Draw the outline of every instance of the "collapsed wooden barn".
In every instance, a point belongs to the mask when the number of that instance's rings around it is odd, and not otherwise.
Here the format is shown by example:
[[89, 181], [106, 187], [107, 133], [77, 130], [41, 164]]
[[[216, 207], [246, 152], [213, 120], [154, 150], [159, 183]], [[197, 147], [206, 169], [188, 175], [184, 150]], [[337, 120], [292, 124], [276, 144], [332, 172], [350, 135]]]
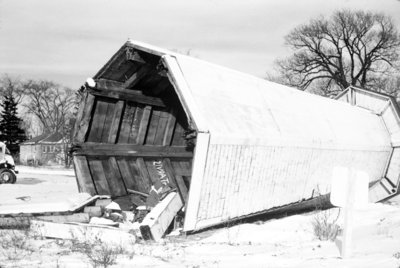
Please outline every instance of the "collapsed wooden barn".
[[[355, 168], [368, 173], [375, 192], [375, 201], [383, 199], [397, 192], [400, 172], [399, 142], [395, 137], [400, 129], [398, 109], [392, 99], [380, 94], [367, 94], [370, 107], [353, 101], [357, 92], [367, 92], [362, 90], [351, 89], [340, 97], [343, 102], [306, 93], [197, 59], [133, 41], [127, 41], [93, 78], [95, 83], [84, 88], [75, 128], [73, 152], [77, 181], [80, 191], [92, 194], [105, 194], [117, 197], [127, 195], [130, 190], [143, 193], [166, 186], [170, 189], [177, 189], [184, 206], [185, 217], [184, 231], [196, 230], [314, 197], [318, 194], [329, 194], [332, 170], [338, 166]], [[383, 116], [386, 111], [391, 111], [389, 129]]]

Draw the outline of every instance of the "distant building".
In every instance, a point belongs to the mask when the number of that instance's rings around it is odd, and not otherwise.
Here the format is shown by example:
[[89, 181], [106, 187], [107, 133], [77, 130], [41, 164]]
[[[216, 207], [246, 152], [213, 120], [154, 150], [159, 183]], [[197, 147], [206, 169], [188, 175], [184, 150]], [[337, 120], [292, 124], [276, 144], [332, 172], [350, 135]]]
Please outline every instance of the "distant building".
[[38, 165], [61, 164], [65, 164], [65, 151], [68, 147], [68, 143], [61, 133], [45, 133], [24, 142], [20, 144], [20, 160], [22, 164], [29, 165]]

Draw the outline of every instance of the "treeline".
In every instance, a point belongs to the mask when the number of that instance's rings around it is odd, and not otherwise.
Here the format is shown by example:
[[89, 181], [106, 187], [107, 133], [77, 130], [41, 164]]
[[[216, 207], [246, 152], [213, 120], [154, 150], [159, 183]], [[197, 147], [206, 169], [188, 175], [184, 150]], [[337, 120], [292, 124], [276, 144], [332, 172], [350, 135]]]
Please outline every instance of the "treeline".
[[2, 108], [0, 119], [0, 140], [6, 143], [13, 155], [18, 154], [20, 143], [32, 137], [47, 133], [59, 133], [68, 141], [72, 129], [74, 109], [77, 99], [76, 93], [71, 89], [63, 86], [52, 81], [42, 80], [25, 80], [5, 74], [0, 75], [0, 104]]

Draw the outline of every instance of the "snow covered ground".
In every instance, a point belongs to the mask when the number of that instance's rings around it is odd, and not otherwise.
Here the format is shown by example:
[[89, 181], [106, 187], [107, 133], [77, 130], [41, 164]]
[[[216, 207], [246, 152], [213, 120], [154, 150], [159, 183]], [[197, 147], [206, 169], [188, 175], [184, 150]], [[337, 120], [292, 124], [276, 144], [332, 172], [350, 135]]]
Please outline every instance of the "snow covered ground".
[[[301, 267], [385, 267], [396, 268], [400, 266], [400, 242], [400, 197], [389, 204], [372, 204], [363, 210], [357, 211], [354, 217], [355, 222], [353, 256], [347, 259], [341, 259], [339, 250], [334, 241], [320, 241], [314, 236], [312, 221], [322, 213], [328, 213], [335, 218], [339, 212], [337, 208], [323, 212], [314, 212], [277, 219], [240, 224], [234, 226], [205, 231], [200, 233], [186, 236], [170, 237], [159, 243], [149, 243], [139, 242], [126, 249], [128, 253], [118, 255], [117, 262], [113, 267]], [[72, 170], [38, 169], [23, 167], [17, 167], [20, 171], [16, 185], [0, 185], [0, 210], [2, 205], [50, 202], [57, 202], [67, 199], [78, 191]], [[0, 267], [92, 267], [86, 255], [80, 252], [74, 252], [68, 243], [49, 239], [42, 240], [27, 238], [34, 250], [19, 260], [12, 260], [0, 251]], [[342, 222], [340, 214], [338, 224]]]

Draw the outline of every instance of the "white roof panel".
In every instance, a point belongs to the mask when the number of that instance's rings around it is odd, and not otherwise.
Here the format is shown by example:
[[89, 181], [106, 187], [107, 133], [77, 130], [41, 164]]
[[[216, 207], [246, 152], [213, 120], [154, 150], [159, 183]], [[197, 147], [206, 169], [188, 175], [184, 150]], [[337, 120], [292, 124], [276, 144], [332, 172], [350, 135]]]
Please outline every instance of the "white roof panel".
[[389, 137], [380, 118], [367, 110], [338, 101], [301, 91], [236, 71], [196, 59], [176, 54], [168, 60], [175, 59], [183, 77], [178, 83], [185, 83], [186, 95], [190, 94], [191, 103], [201, 116], [204, 121], [203, 127], [210, 132], [212, 142], [221, 144], [238, 143], [258, 145], [288, 145], [345, 148], [374, 149], [378, 150], [390, 147]]

